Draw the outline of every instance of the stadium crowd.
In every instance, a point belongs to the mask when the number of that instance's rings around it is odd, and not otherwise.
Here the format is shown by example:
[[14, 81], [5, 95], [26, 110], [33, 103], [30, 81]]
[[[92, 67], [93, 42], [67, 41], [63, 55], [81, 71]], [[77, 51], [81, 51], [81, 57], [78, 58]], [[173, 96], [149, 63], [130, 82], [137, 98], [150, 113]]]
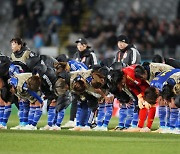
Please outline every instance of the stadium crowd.
[[[9, 128], [15, 130], [37, 130], [37, 125], [42, 114], [42, 106], [47, 99], [47, 108], [48, 114], [47, 125], [39, 129], [42, 130], [61, 130], [62, 127], [73, 127], [69, 130], [76, 131], [108, 131], [108, 124], [111, 119], [113, 110], [113, 104], [116, 100], [120, 106], [119, 115], [119, 122], [117, 127], [111, 131], [138, 132], [151, 132], [151, 128], [154, 120], [156, 108], [159, 110], [159, 129], [154, 132], [160, 133], [167, 133], [180, 134], [180, 116], [179, 112], [180, 104], [180, 62], [177, 60], [164, 58], [159, 55], [155, 55], [151, 62], [145, 62], [141, 65], [141, 55], [137, 48], [129, 42], [129, 38], [125, 35], [118, 35], [116, 42], [118, 50], [113, 58], [109, 58], [99, 61], [91, 47], [85, 38], [80, 38], [75, 41], [77, 50], [72, 59], [64, 55], [59, 55], [56, 59], [52, 57], [44, 55], [37, 55], [27, 47], [25, 42], [20, 38], [12, 38], [10, 44], [12, 51], [11, 57], [0, 55], [0, 87], [1, 91], [0, 108], [0, 129], [7, 129], [9, 117], [11, 113], [11, 106], [13, 102], [19, 110], [19, 126]], [[66, 108], [71, 104], [70, 121], [63, 126], [61, 126], [65, 113]], [[144, 125], [147, 118], [146, 127]], [[157, 108], [156, 105], [160, 106]]]

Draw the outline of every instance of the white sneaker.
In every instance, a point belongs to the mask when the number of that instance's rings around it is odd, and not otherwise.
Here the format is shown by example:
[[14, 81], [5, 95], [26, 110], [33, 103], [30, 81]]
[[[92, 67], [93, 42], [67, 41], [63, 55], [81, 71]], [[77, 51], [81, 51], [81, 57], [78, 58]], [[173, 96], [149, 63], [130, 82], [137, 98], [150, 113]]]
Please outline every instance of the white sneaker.
[[96, 127], [92, 129], [95, 131], [108, 131], [107, 127], [101, 126], [102, 127], [96, 126]]
[[76, 122], [74, 121], [69, 121], [62, 126], [60, 127], [65, 128], [71, 128], [76, 126]]
[[61, 127], [59, 127], [56, 125], [52, 126], [49, 130], [61, 130]]
[[4, 125], [0, 124], [0, 129], [7, 129], [7, 126], [2, 126]]
[[86, 127], [83, 127], [79, 130], [82, 131], [91, 131], [92, 129], [88, 126], [84, 126]]
[[140, 132], [151, 132], [151, 129], [147, 128], [149, 127], [145, 127], [141, 129]]
[[52, 127], [48, 125], [45, 126], [40, 128], [39, 130], [50, 130]]
[[159, 133], [165, 134], [168, 133], [172, 133], [172, 129], [168, 128], [166, 128], [164, 129]]
[[22, 125], [18, 125], [14, 127], [9, 128], [12, 130], [20, 130], [24, 127], [26, 127]]
[[180, 129], [176, 128], [170, 131], [172, 132], [169, 133], [174, 134], [180, 134]]
[[32, 125], [27, 125], [20, 130], [37, 130], [37, 127]]

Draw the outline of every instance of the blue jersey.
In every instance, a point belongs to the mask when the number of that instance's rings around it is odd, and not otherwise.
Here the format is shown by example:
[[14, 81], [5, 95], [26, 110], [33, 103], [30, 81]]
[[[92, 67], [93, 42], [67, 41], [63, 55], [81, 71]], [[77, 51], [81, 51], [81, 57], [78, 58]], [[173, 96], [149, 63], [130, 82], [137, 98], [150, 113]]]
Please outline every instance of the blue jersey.
[[76, 60], [71, 60], [69, 61], [68, 62], [68, 63], [70, 67], [70, 71], [77, 71], [88, 70], [88, 68], [84, 63], [75, 61]]
[[24, 73], [24, 71], [20, 65], [16, 65], [12, 63], [9, 68], [9, 76], [12, 77], [15, 75], [13, 74], [17, 74]]
[[172, 85], [175, 85], [176, 83], [176, 79], [174, 79], [173, 75], [176, 74], [177, 74], [178, 79], [179, 77], [180, 69], [172, 69], [161, 73], [154, 78], [150, 83], [150, 86], [154, 87], [160, 90], [161, 92], [163, 88], [163, 86], [167, 83], [168, 83]]

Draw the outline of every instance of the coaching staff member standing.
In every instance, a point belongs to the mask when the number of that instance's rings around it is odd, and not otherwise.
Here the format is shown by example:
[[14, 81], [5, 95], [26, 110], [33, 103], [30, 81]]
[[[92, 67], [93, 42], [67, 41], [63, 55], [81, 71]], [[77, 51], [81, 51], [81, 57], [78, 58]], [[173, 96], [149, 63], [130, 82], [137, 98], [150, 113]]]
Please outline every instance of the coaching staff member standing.
[[141, 56], [139, 52], [134, 46], [135, 45], [129, 44], [129, 42], [128, 38], [124, 35], [120, 35], [120, 37], [119, 35], [117, 39], [118, 43], [118, 46], [119, 50], [116, 55], [115, 58], [114, 62], [121, 62], [125, 64], [127, 66], [134, 64], [140, 64], [141, 62]]

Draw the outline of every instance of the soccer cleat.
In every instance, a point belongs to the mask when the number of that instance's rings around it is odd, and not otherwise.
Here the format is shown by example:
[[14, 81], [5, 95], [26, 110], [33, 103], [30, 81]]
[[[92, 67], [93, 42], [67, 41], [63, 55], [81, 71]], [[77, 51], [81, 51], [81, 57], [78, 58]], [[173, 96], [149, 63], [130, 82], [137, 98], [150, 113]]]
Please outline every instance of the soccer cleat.
[[49, 130], [61, 130], [61, 127], [59, 127], [56, 125], [52, 126]]
[[32, 125], [27, 125], [20, 130], [37, 130], [37, 127]]
[[180, 134], [180, 129], [176, 128], [172, 130], [171, 133], [174, 134]]
[[117, 126], [113, 129], [109, 131], [121, 131], [127, 128], [123, 127], [121, 127]]
[[75, 126], [74, 128], [70, 128], [69, 130], [74, 131], [80, 131], [82, 128], [79, 126]]
[[82, 131], [91, 131], [92, 129], [88, 126], [84, 126], [86, 127], [83, 127], [79, 130]]
[[168, 128], [166, 128], [164, 129], [159, 133], [165, 134], [168, 133], [172, 133], [173, 129]]
[[154, 131], [150, 131], [153, 133], [160, 133], [165, 129], [167, 128], [165, 127], [160, 127], [160, 128]]
[[125, 132], [140, 132], [141, 128], [138, 127], [134, 128], [135, 127], [131, 127], [122, 131]]
[[75, 121], [69, 121], [62, 126], [60, 127], [65, 128], [71, 128], [75, 127], [76, 123]]
[[12, 130], [20, 130], [24, 127], [26, 127], [22, 125], [18, 125], [14, 127], [9, 128]]
[[92, 129], [95, 131], [108, 131], [107, 127], [102, 126], [100, 127], [98, 126]]
[[52, 127], [48, 125], [45, 126], [40, 128], [39, 130], [50, 130]]
[[0, 124], [0, 129], [7, 129], [7, 126], [4, 126]]
[[147, 128], [149, 127], [145, 127], [141, 129], [140, 132], [151, 132], [151, 129]]

